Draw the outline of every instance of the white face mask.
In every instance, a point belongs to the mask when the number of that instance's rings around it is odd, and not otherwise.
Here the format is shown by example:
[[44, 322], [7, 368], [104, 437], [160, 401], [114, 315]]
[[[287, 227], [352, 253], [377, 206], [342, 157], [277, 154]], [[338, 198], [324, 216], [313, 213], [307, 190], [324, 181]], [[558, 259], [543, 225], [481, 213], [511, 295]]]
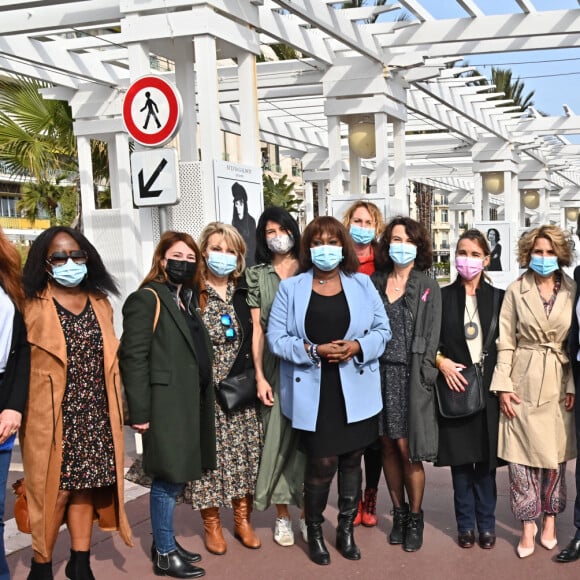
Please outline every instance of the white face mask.
[[287, 254], [294, 246], [294, 240], [292, 236], [285, 234], [273, 237], [266, 240], [267, 246], [270, 251], [276, 254]]

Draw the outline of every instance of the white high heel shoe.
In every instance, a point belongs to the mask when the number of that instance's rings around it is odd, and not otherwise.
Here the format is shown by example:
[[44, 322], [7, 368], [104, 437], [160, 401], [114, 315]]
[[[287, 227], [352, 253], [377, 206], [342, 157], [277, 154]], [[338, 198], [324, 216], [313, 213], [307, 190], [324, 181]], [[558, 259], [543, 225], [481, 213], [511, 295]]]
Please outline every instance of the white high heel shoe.
[[555, 533], [555, 514], [545, 514], [543, 519], [545, 523], [546, 518], [554, 518], [554, 538], [550, 540], [544, 540], [543, 536], [544, 526], [543, 524], [542, 528], [542, 534], [540, 538], [540, 543], [545, 549], [549, 550], [553, 550], [557, 545], [557, 539]]
[[[533, 546], [528, 548], [521, 546], [521, 543], [518, 543], [516, 550], [517, 553], [520, 558], [525, 558], [530, 556], [534, 553], [535, 547], [535, 540], [537, 533], [538, 529], [536, 523], [532, 522], [534, 527], [533, 540]], [[525, 526], [526, 522], [522, 525]]]

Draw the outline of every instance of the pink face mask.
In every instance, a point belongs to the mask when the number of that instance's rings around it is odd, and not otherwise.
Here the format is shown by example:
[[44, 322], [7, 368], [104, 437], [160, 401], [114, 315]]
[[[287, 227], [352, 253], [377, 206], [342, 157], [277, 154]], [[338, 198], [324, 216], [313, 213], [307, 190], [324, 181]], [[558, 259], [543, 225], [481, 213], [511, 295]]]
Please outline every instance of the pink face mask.
[[456, 268], [460, 276], [464, 279], [469, 281], [475, 278], [484, 268], [483, 264], [483, 260], [479, 258], [472, 258], [464, 256], [457, 256], [455, 262]]

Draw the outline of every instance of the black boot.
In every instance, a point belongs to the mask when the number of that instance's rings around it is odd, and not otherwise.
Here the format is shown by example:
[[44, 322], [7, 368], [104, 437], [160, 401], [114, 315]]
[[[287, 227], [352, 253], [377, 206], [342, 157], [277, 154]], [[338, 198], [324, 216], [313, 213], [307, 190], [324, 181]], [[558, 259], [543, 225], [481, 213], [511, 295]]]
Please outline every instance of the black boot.
[[179, 555], [177, 549], [167, 554], [163, 555], [156, 551], [155, 557], [153, 561], [154, 573], [160, 576], [168, 576], [176, 578], [197, 578], [205, 575], [205, 570], [195, 566], [184, 559]]
[[395, 545], [403, 544], [405, 539], [406, 530], [409, 518], [409, 505], [405, 503], [400, 507], [395, 507], [391, 513], [393, 516], [393, 526], [390, 534], [388, 540], [390, 544]]
[[[182, 559], [190, 563], [195, 563], [201, 561], [201, 555], [197, 553], [191, 552], [183, 548], [177, 541], [174, 536], [177, 552]], [[153, 562], [155, 558], [156, 550], [155, 541], [153, 541], [151, 548], [151, 558]]]
[[95, 579], [90, 566], [90, 551], [75, 551], [71, 549], [70, 551], [71, 557], [65, 569], [65, 573], [68, 580], [95, 580]]
[[422, 510], [418, 513], [411, 512], [409, 515], [409, 523], [407, 527], [403, 549], [408, 552], [414, 552], [418, 550], [422, 547], [423, 540], [424, 518], [424, 514]]
[[325, 485], [313, 485], [305, 483], [304, 490], [304, 500], [305, 516], [308, 532], [308, 547], [310, 559], [317, 564], [322, 565], [328, 565], [330, 562], [330, 556], [324, 542], [322, 531], [322, 523], [324, 522], [323, 513], [326, 506], [329, 492], [329, 484]]
[[352, 560], [358, 560], [362, 557], [360, 551], [355, 543], [353, 534], [354, 530], [353, 523], [358, 510], [358, 505], [359, 504], [362, 475], [360, 468], [356, 470], [344, 471], [338, 471], [338, 505], [339, 509], [338, 520], [338, 524], [336, 532], [336, 546], [340, 553], [346, 558]]
[[42, 563], [37, 563], [33, 558], [31, 561], [31, 568], [29, 573], [26, 580], [53, 580], [52, 562]]

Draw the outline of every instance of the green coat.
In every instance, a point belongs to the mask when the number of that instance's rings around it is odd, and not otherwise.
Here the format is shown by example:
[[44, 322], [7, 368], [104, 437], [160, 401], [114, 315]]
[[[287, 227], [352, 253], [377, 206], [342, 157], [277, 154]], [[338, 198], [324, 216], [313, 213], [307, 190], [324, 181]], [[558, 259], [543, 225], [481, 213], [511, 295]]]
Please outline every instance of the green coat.
[[[119, 353], [119, 364], [124, 385], [132, 424], [150, 423], [150, 427], [143, 437], [143, 466], [146, 474], [176, 483], [199, 479], [204, 468], [215, 468], [216, 462], [215, 441], [214, 390], [210, 384], [205, 389], [200, 386], [199, 369], [191, 333], [168, 287], [163, 284], [152, 282], [146, 285], [156, 291], [160, 300], [160, 313], [156, 327], [153, 331], [157, 299], [152, 292], [143, 288], [131, 294], [123, 306], [123, 332]], [[208, 353], [212, 353], [209, 337], [198, 314], [194, 309], [194, 315], [204, 331]]]

